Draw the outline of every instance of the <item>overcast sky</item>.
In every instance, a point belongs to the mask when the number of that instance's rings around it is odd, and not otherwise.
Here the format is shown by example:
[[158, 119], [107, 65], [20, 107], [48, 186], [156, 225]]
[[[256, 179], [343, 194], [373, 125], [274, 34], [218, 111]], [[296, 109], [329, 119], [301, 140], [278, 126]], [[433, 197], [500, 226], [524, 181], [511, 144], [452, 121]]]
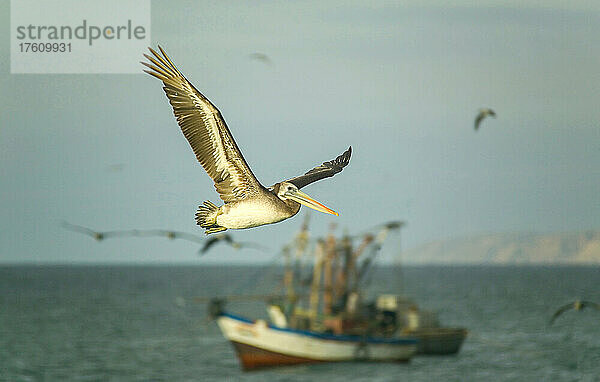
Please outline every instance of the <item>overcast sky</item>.
[[[406, 220], [401, 245], [405, 250], [438, 239], [493, 232], [561, 232], [600, 229], [600, 2], [454, 1], [407, 2], [261, 2], [249, 7], [247, 3], [180, 1], [152, 3], [152, 45], [161, 44], [186, 76], [220, 109], [254, 173], [265, 186], [299, 174], [353, 146], [353, 158], [342, 174], [307, 187], [305, 191], [340, 213], [340, 217], [312, 213], [313, 234], [323, 234], [332, 221], [352, 233], [389, 220]], [[261, 242], [274, 250], [270, 253], [221, 249], [198, 259], [195, 244], [164, 239], [116, 239], [99, 243], [59, 227], [62, 220], [100, 230], [165, 228], [203, 234], [193, 220], [197, 206], [206, 199], [221, 203], [208, 176], [198, 163], [178, 127], [159, 82], [144, 73], [123, 75], [10, 75], [8, 0], [0, 1], [0, 137], [0, 262], [182, 262], [265, 261], [299, 229], [305, 209], [295, 218], [273, 225], [235, 232], [237, 240]], [[492, 107], [499, 117], [485, 120], [477, 133], [472, 125], [479, 107]], [[254, 51], [269, 55], [272, 66], [249, 58]], [[400, 245], [396, 237], [386, 249], [385, 256], [394, 257]]]

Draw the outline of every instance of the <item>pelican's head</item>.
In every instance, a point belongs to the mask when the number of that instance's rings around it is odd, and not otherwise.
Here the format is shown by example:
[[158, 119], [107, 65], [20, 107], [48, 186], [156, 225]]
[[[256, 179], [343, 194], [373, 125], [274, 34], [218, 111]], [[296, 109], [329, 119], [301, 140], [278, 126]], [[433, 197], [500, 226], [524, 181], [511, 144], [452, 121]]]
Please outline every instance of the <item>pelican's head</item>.
[[273, 191], [277, 196], [280, 199], [285, 202], [292, 201], [306, 206], [318, 211], [334, 215], [339, 216], [339, 214], [317, 201], [312, 198], [308, 195], [300, 191], [297, 186], [292, 183], [288, 182], [282, 182], [277, 184], [273, 187]]

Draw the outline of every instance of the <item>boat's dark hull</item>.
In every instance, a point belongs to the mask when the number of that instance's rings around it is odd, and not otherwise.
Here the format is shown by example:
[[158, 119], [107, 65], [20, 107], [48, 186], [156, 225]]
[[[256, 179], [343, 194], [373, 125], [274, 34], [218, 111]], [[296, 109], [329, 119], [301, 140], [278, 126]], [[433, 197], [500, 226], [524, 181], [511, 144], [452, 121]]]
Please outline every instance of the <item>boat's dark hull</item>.
[[434, 328], [430, 329], [420, 329], [409, 333], [419, 340], [417, 351], [417, 354], [428, 355], [445, 355], [456, 354], [459, 350], [467, 334], [467, 330], [462, 328]]

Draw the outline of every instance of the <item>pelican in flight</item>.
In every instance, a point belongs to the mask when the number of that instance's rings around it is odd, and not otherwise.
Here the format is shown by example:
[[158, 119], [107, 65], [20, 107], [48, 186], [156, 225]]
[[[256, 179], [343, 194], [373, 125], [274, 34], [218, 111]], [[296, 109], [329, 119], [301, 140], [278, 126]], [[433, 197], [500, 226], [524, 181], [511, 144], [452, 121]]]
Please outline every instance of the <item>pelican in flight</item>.
[[560, 315], [568, 310], [573, 309], [576, 311], [580, 311], [588, 307], [595, 308], [596, 310], [600, 310], [600, 304], [592, 302], [579, 300], [575, 300], [575, 301], [565, 305], [559, 308], [554, 314], [549, 322], [550, 326]]
[[336, 158], [312, 169], [305, 174], [275, 184], [267, 189], [256, 178], [243, 156], [218, 109], [199, 91], [195, 88], [177, 68], [159, 45], [160, 54], [149, 47], [151, 55], [143, 54], [149, 62], [141, 62], [149, 69], [144, 71], [162, 81], [167, 98], [172, 106], [175, 117], [184, 135], [201, 165], [212, 179], [224, 205], [218, 206], [207, 200], [197, 209], [196, 222], [209, 234], [230, 229], [245, 229], [279, 222], [298, 214], [301, 204], [318, 211], [338, 216], [339, 214], [300, 191], [302, 187], [340, 172], [349, 162], [351, 154], [351, 147]]
[[474, 123], [474, 127], [477, 131], [481, 123], [486, 117], [491, 116], [495, 118], [496, 114], [492, 109], [488, 108], [484, 108], [480, 109]]

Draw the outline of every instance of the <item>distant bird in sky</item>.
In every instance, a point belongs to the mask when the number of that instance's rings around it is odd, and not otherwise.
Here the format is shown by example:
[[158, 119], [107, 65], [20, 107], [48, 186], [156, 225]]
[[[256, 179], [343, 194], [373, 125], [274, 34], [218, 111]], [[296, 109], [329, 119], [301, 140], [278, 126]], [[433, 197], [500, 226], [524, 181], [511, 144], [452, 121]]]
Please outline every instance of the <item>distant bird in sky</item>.
[[398, 230], [405, 227], [408, 223], [404, 221], [388, 221], [390, 222], [381, 223], [362, 231], [349, 237], [354, 238], [363, 238], [367, 234], [371, 234], [375, 230], [383, 231], [382, 230], [387, 232], [392, 231]]
[[[102, 241], [107, 233], [99, 232], [94, 231], [86, 227], [81, 226], [72, 224], [67, 222], [62, 222], [62, 227], [68, 230], [75, 232], [81, 233], [83, 234], [91, 237], [98, 241]], [[109, 233], [108, 231], [109, 236], [111, 235], [110, 231]]]
[[112, 172], [119, 172], [123, 170], [125, 166], [125, 164], [123, 163], [115, 163], [107, 166], [107, 171]]
[[580, 311], [584, 309], [590, 307], [600, 311], [600, 304], [592, 302], [579, 300], [576, 300], [573, 302], [565, 305], [559, 308], [554, 314], [549, 322], [550, 326], [556, 319], [558, 317], [562, 314], [568, 310], [573, 309], [576, 311]]
[[176, 239], [180, 239], [202, 244], [199, 254], [205, 254], [212, 246], [221, 241], [225, 242], [236, 249], [245, 248], [251, 248], [264, 251], [269, 250], [266, 247], [252, 242], [238, 242], [233, 239], [232, 235], [226, 234], [221, 234], [206, 238], [192, 234], [183, 232], [167, 230], [139, 230], [135, 229], [129, 230], [120, 230], [100, 232], [81, 226], [72, 224], [64, 221], [62, 225], [65, 229], [83, 234], [91, 237], [98, 241], [104, 240], [108, 238], [125, 237], [165, 237], [172, 240]]
[[[209, 234], [231, 229], [244, 229], [279, 222], [298, 214], [301, 204], [321, 212], [336, 215], [339, 214], [300, 191], [302, 187], [319, 180], [332, 176], [341, 171], [349, 162], [351, 154], [351, 147], [335, 159], [314, 168], [303, 175], [277, 183], [267, 189], [256, 178], [244, 158], [218, 109], [188, 81], [172, 62], [163, 49], [159, 46], [160, 53], [150, 48], [151, 55], [143, 54], [150, 62], [142, 62], [149, 70], [144, 71], [162, 81], [166, 95], [173, 108], [174, 114], [183, 133], [200, 163], [214, 182], [216, 190], [225, 204], [219, 207], [207, 200], [197, 209], [196, 222]], [[289, 150], [287, 155], [296, 155], [301, 151], [294, 147]], [[286, 158], [273, 158], [275, 162]], [[291, 136], [288, 141], [294, 140]]]
[[266, 54], [258, 52], [254, 52], [256, 53], [251, 53], [249, 56], [251, 59], [259, 61], [267, 65], [272, 65], [272, 61], [271, 60]]
[[239, 249], [245, 247], [263, 250], [267, 249], [266, 248], [258, 244], [250, 242], [235, 242], [231, 234], [220, 233], [209, 238], [205, 240], [204, 245], [199, 252], [200, 254], [204, 254], [212, 247], [219, 242], [223, 242], [228, 244], [234, 248]]
[[71, 231], [81, 233], [91, 237], [98, 241], [101, 241], [108, 238], [121, 237], [165, 237], [172, 240], [175, 239], [181, 239], [201, 244], [205, 244], [205, 238], [192, 234], [183, 232], [166, 230], [139, 230], [135, 229], [129, 230], [120, 230], [100, 232], [81, 226], [72, 224], [67, 222], [63, 222], [62, 227]]
[[391, 230], [393, 230], [401, 228], [406, 224], [404, 221], [392, 221], [387, 223], [386, 223], [382, 226], [385, 228]]
[[474, 125], [475, 130], [478, 130], [481, 123], [486, 117], [490, 116], [495, 118], [496, 114], [492, 109], [488, 108], [484, 108], [480, 109], [477, 116], [476, 117]]

